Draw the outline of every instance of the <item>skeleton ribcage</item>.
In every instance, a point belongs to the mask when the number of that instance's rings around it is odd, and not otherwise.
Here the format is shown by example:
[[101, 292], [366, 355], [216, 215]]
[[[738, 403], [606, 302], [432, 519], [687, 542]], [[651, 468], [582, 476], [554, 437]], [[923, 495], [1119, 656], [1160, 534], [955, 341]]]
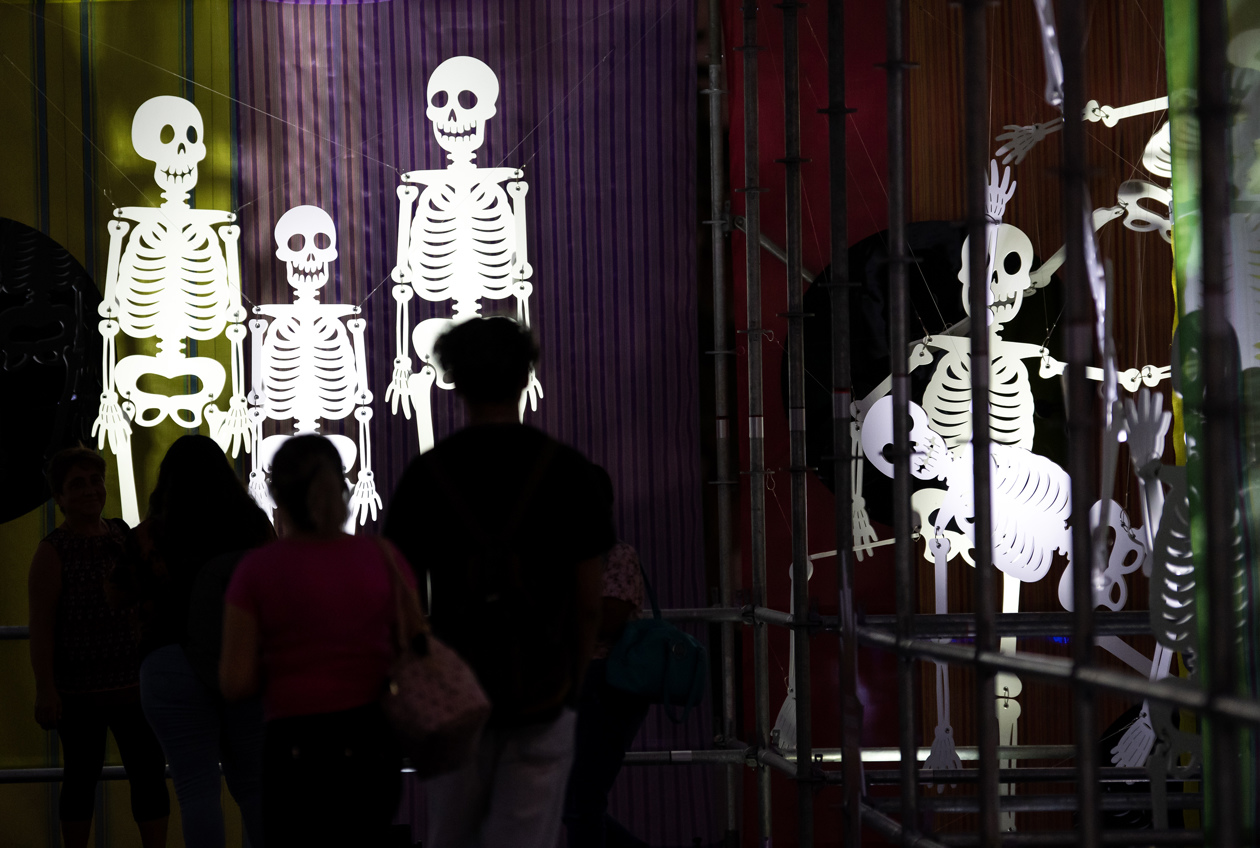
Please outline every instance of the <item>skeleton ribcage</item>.
[[335, 318], [299, 316], [280, 316], [269, 326], [263, 344], [263, 379], [267, 417], [275, 420], [296, 419], [298, 426], [304, 429], [313, 427], [321, 419], [334, 420], [347, 417], [355, 408], [354, 396], [357, 388], [353, 349], [343, 323]]
[[171, 341], [186, 338], [202, 340], [213, 339], [224, 332], [229, 301], [226, 262], [220, 240], [212, 228], [194, 223], [175, 230], [158, 221], [139, 225], [132, 233], [121, 258], [119, 276], [115, 289], [121, 312], [120, 322], [125, 334], [137, 338], [157, 337]]
[[1050, 568], [1056, 551], [1067, 552], [1067, 523], [1070, 513], [1070, 481], [1065, 471], [1051, 460], [1023, 449], [995, 445], [992, 452], [994, 471], [993, 528], [994, 562], [1002, 570], [1027, 582], [1041, 579]]
[[510, 284], [515, 236], [513, 212], [503, 187], [493, 183], [475, 183], [470, 186], [438, 185], [426, 187], [421, 195], [412, 226], [408, 261], [417, 293], [426, 299], [468, 301], [505, 292]]
[[[994, 443], [1031, 449], [1034, 435], [1033, 402], [1027, 369], [1021, 360], [1007, 356], [997, 356], [992, 362], [990, 382], [990, 437]], [[970, 358], [949, 350], [937, 364], [924, 395], [923, 405], [935, 430], [951, 449], [971, 439], [972, 425]]]

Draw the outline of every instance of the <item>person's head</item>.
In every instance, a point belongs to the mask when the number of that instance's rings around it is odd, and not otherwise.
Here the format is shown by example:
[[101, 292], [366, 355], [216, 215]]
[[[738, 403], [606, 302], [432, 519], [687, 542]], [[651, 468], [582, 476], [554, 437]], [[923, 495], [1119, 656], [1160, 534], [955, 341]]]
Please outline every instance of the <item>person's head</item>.
[[530, 373], [539, 358], [539, 348], [529, 329], [507, 317], [498, 317], [475, 318], [456, 325], [436, 340], [434, 350], [438, 363], [455, 386], [456, 392], [470, 405], [516, 404], [529, 382]]
[[340, 455], [330, 441], [322, 436], [302, 435], [287, 439], [274, 456], [271, 471], [270, 490], [279, 510], [284, 534], [299, 533], [318, 536], [331, 536], [340, 532], [346, 520], [348, 491], [344, 479]]
[[185, 517], [196, 519], [205, 518], [225, 507], [238, 505], [246, 492], [234, 469], [221, 448], [213, 439], [202, 435], [185, 435], [176, 440], [168, 450], [160, 465], [157, 483], [150, 498], [148, 515], [178, 522]]
[[97, 453], [85, 447], [77, 446], [59, 451], [50, 458], [45, 469], [46, 478], [55, 502], [64, 516], [76, 518], [99, 518], [106, 501], [105, 477], [106, 461]]

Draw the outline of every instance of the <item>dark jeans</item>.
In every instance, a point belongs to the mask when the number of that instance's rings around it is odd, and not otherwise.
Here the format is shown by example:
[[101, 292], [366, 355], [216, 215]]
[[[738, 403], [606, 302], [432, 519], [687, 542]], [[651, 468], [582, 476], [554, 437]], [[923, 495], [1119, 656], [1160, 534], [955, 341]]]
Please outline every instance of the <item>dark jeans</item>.
[[142, 703], [146, 715], [166, 754], [180, 807], [185, 848], [223, 848], [225, 839], [221, 794], [223, 778], [239, 807], [252, 848], [262, 848], [260, 785], [262, 762], [263, 717], [261, 703], [257, 698], [229, 705], [198, 679], [181, 646], [174, 643], [151, 652], [143, 661], [140, 672]]
[[611, 687], [605, 680], [605, 660], [594, 660], [589, 666], [578, 706], [575, 755], [567, 789], [564, 816], [569, 848], [604, 848], [608, 845], [639, 845], [643, 844], [607, 815], [608, 795], [622, 766], [627, 751], [647, 713], [648, 703], [645, 699]]
[[70, 822], [89, 821], [93, 817], [95, 790], [105, 759], [107, 729], [113, 732], [130, 784], [132, 816], [138, 822], [151, 821], [169, 816], [169, 799], [165, 778], [165, 759], [161, 748], [142, 712], [138, 696], [120, 697], [118, 693], [98, 693], [74, 694], [62, 693], [62, 715], [57, 727], [63, 751], [64, 774], [59, 802], [59, 819]]
[[401, 795], [401, 758], [391, 730], [377, 703], [343, 711], [268, 720], [265, 730], [262, 797], [264, 837], [267, 848], [326, 846], [378, 846], [386, 843]]

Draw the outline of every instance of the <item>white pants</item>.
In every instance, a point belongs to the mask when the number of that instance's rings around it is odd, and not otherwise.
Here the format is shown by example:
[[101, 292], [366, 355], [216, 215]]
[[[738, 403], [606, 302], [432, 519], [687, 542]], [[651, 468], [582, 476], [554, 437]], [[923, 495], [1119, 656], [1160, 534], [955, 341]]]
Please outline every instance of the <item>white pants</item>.
[[432, 779], [427, 785], [429, 827], [426, 848], [555, 848], [558, 841], [567, 780], [573, 759], [576, 713], [567, 707], [558, 718], [549, 723], [509, 729], [486, 728], [471, 762], [458, 771]]

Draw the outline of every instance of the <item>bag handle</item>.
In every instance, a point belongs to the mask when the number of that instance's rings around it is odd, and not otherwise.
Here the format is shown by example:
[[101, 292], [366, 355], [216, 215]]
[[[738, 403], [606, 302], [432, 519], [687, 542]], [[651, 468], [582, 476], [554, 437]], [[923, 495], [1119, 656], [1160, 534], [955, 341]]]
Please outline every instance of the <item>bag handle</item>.
[[644, 584], [645, 590], [651, 605], [654, 619], [661, 620], [662, 616], [654, 589], [647, 575], [641, 558], [636, 552], [636, 558]]
[[[431, 632], [431, 628], [420, 604], [417, 591], [408, 584], [403, 576], [392, 546], [379, 537], [372, 537], [381, 551], [389, 573], [395, 610], [395, 639], [400, 652], [405, 651], [410, 647], [420, 656], [428, 655], [427, 640]], [[424, 637], [418, 646], [418, 637]]]

